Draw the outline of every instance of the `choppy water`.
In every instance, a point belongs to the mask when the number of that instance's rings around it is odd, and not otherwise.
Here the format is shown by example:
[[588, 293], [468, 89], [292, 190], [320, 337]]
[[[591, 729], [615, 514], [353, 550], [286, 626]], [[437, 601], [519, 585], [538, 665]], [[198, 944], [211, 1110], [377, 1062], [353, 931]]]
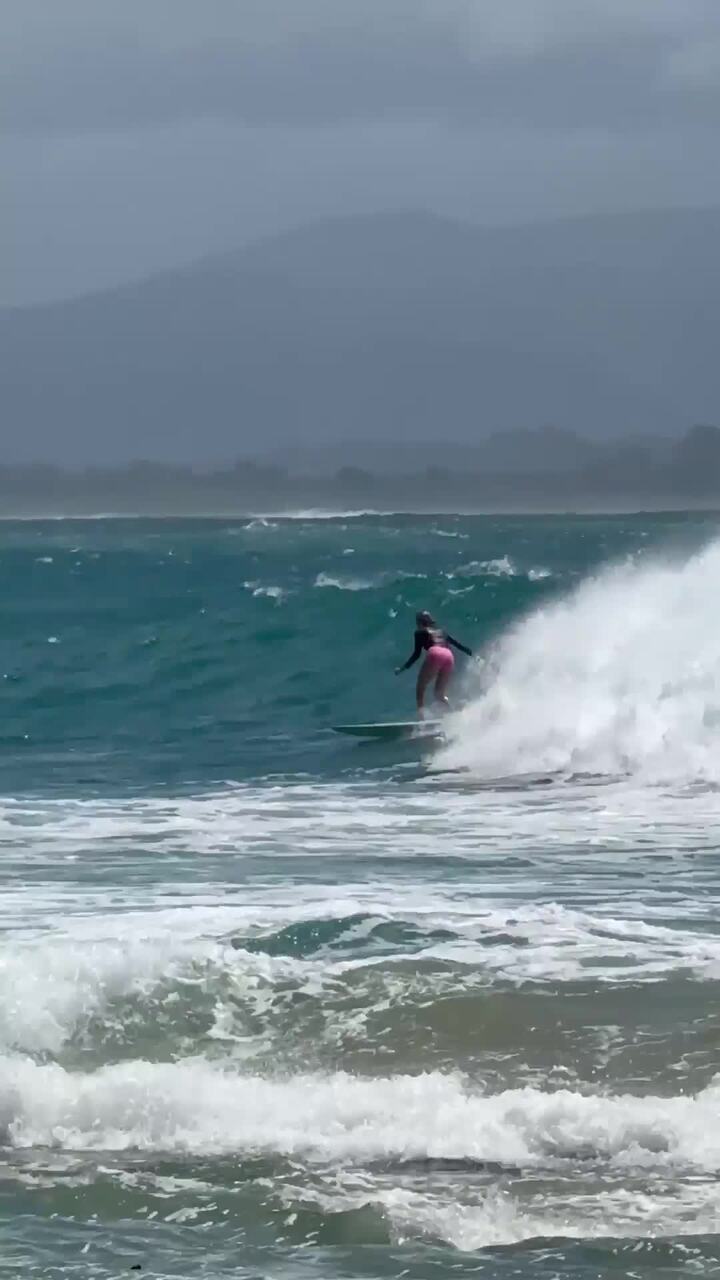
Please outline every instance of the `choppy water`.
[[[3, 602], [0, 836], [4, 890], [0, 901], [0, 1272], [18, 1276], [119, 1277], [138, 1264], [152, 1277], [575, 1277], [715, 1275], [720, 1269], [720, 595], [720, 542], [716, 517], [496, 518], [382, 516], [224, 522], [110, 521], [4, 523], [0, 528], [0, 589]], [[353, 743], [327, 733], [332, 722], [404, 716], [412, 710], [412, 676], [396, 681], [391, 670], [409, 652], [415, 608], [428, 607], [486, 657], [457, 680], [458, 712], [444, 748]]]

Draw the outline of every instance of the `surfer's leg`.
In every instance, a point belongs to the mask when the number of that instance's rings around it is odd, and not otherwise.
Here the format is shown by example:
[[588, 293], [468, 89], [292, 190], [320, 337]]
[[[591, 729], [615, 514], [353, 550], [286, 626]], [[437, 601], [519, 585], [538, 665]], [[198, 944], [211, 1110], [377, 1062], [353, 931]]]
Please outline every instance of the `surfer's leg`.
[[424, 702], [427, 689], [436, 672], [436, 668], [433, 662], [426, 658], [422, 666], [418, 675], [416, 687], [416, 700], [418, 716], [421, 720], [424, 715]]
[[452, 672], [451, 668], [439, 672], [436, 678], [434, 696], [436, 701], [447, 707], [449, 706], [449, 700], [447, 694], [450, 679]]
[[438, 661], [434, 693], [435, 701], [441, 703], [446, 707], [450, 706], [447, 694], [449, 684], [454, 668], [454, 658], [450, 649], [442, 650], [442, 659]]

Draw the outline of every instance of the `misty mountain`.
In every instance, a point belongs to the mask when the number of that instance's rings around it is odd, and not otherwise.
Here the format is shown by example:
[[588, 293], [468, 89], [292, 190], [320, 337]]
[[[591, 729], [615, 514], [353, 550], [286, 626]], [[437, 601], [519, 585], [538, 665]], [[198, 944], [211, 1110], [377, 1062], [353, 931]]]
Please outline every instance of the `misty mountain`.
[[371, 439], [409, 446], [475, 445], [494, 433], [519, 432], [544, 424], [598, 438], [677, 434], [691, 422], [717, 419], [720, 402], [720, 365], [715, 350], [720, 314], [720, 209], [593, 217], [519, 228], [481, 229], [426, 215], [382, 215], [336, 220], [314, 225], [129, 286], [62, 303], [0, 311], [0, 365], [4, 411], [3, 461], [117, 462], [134, 456], [202, 462], [268, 454]]

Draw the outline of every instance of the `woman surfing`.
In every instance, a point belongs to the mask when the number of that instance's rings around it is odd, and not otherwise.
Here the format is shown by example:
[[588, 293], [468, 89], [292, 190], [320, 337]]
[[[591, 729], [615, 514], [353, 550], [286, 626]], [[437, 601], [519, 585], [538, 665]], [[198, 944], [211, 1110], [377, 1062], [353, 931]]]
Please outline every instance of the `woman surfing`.
[[396, 669], [396, 676], [416, 663], [424, 651], [426, 655], [418, 676], [416, 687], [417, 710], [419, 719], [424, 719], [425, 694], [430, 683], [435, 681], [434, 694], [435, 700], [448, 707], [447, 689], [455, 666], [453, 647], [471, 657], [472, 651], [438, 626], [431, 614], [425, 610], [416, 614], [416, 628], [414, 636], [414, 649], [409, 659], [401, 666]]

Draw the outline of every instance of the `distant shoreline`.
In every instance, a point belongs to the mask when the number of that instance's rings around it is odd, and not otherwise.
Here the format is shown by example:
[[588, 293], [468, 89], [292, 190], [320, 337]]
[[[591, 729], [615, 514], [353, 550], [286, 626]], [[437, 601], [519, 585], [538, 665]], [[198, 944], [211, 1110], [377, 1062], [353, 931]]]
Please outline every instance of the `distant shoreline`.
[[[148, 459], [113, 465], [66, 468], [48, 462], [0, 464], [0, 516], [7, 518], [126, 519], [141, 517], [253, 518], [258, 512], [275, 517], [325, 518], [369, 514], [561, 515], [720, 509], [720, 427], [698, 424], [674, 441], [618, 442], [601, 446], [576, 435], [550, 429], [516, 433], [503, 442], [515, 451], [515, 466], [482, 465], [482, 449], [464, 465], [422, 465], [422, 455], [377, 459], [374, 468], [346, 464], [329, 471], [294, 469], [291, 458], [276, 462], [246, 457], [215, 468]], [[489, 453], [500, 447], [498, 438], [486, 443]], [[402, 472], [389, 462], [404, 462]], [[582, 461], [583, 450], [590, 450], [589, 460]]]
[[165, 509], [152, 505], [145, 509], [112, 511], [108, 510], [36, 509], [19, 508], [0, 512], [1, 522], [66, 521], [201, 520], [206, 521], [240, 521], [361, 519], [368, 517], [419, 516], [430, 518], [434, 516], [541, 517], [554, 516], [571, 517], [654, 515], [691, 513], [696, 514], [720, 515], [720, 496], [716, 503], [699, 499], [695, 501], [601, 500], [564, 505], [560, 503], [526, 504], [490, 504], [473, 506], [445, 505], [420, 506], [400, 505], [380, 508], [337, 507], [240, 509], [198, 510], [176, 507]]

